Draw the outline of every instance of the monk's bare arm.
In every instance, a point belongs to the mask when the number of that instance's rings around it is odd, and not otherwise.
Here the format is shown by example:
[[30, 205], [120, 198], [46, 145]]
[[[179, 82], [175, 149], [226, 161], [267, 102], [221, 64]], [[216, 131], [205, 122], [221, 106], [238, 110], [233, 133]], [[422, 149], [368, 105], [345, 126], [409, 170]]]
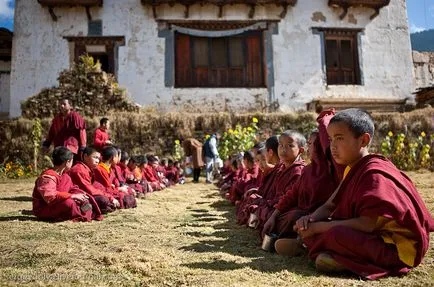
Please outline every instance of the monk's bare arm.
[[80, 132], [80, 144], [79, 148], [86, 147], [87, 143], [87, 138], [86, 131], [85, 129], [81, 129]]

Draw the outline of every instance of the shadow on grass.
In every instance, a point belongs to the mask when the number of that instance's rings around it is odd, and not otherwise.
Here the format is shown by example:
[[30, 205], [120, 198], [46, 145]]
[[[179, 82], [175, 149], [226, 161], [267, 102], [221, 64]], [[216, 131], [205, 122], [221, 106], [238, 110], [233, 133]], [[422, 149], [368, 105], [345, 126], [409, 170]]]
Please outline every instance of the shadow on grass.
[[1, 217], [0, 215], [0, 222], [13, 221], [36, 221], [39, 220], [35, 217], [29, 216], [9, 216]]
[[[245, 268], [250, 268], [262, 272], [273, 273], [285, 270], [307, 276], [317, 276], [315, 269], [310, 267], [306, 262], [306, 257], [291, 258], [287, 258], [271, 253], [263, 251], [260, 247], [261, 240], [258, 231], [249, 229], [244, 226], [240, 226], [236, 224], [235, 208], [227, 201], [222, 199], [208, 205], [211, 209], [205, 214], [205, 210], [189, 210], [194, 218], [196, 219], [194, 223], [189, 223], [188, 227], [207, 227], [207, 231], [202, 232], [198, 231], [189, 231], [187, 235], [196, 237], [200, 241], [180, 248], [180, 249], [201, 254], [206, 253], [224, 253], [239, 257], [245, 258], [248, 262], [227, 261], [222, 259], [196, 262], [182, 265], [194, 269], [204, 269], [218, 271], [235, 270]], [[210, 220], [214, 210], [219, 216], [215, 218], [216, 222]], [[202, 225], [195, 225], [195, 223], [202, 222]], [[209, 227], [214, 231], [210, 232]]]
[[7, 201], [13, 201], [26, 202], [30, 202], [32, 201], [32, 197], [26, 196], [16, 196], [14, 197], [4, 197], [0, 198], [0, 200]]

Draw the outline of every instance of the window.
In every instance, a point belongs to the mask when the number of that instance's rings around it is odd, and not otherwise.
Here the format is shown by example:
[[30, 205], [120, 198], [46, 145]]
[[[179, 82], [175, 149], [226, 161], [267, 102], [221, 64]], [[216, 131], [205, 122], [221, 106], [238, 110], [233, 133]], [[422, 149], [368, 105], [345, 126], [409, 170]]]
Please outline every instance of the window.
[[228, 37], [206, 38], [208, 37], [197, 37], [176, 33], [175, 62], [175, 87], [265, 87], [264, 74], [262, 32], [250, 32], [244, 34]]
[[94, 21], [89, 21], [88, 26], [88, 36], [102, 36], [102, 20], [92, 20]]
[[331, 29], [324, 31], [325, 41], [325, 56], [327, 79], [327, 85], [361, 85], [360, 74], [360, 69], [358, 59], [358, 48], [357, 33], [360, 31]]

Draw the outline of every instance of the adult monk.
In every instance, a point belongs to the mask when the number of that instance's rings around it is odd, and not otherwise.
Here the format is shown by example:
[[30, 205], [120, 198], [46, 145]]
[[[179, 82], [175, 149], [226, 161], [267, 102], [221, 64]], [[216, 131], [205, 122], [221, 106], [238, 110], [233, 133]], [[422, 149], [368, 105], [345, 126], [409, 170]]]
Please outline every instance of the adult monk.
[[95, 130], [94, 137], [94, 146], [100, 153], [104, 147], [110, 145], [112, 145], [112, 141], [110, 139], [108, 132], [110, 128], [110, 122], [108, 118], [105, 117], [100, 120], [100, 126]]
[[183, 141], [183, 147], [185, 156], [188, 157], [193, 167], [193, 182], [198, 184], [201, 171], [201, 169], [204, 165], [204, 163], [202, 157], [202, 143], [197, 140], [193, 138], [190, 138]]
[[50, 221], [62, 221], [66, 220], [79, 221], [90, 221], [93, 219], [102, 220], [103, 218], [99, 209], [94, 199], [83, 191], [73, 184], [69, 175], [65, 173], [72, 166], [73, 156], [72, 152], [65, 147], [56, 147], [52, 154], [52, 158], [54, 167], [43, 172], [36, 181], [32, 197], [33, 207], [33, 213], [38, 219]]
[[78, 163], [71, 168], [69, 174], [74, 184], [78, 185], [77, 186], [88, 194], [94, 197], [100, 209], [104, 213], [113, 212], [116, 208], [120, 207], [119, 201], [111, 194], [106, 192], [105, 188], [100, 184], [96, 183], [94, 179], [94, 171], [98, 165], [101, 156], [100, 153], [93, 148], [87, 147], [83, 152], [83, 161]]
[[74, 160], [76, 161], [80, 160], [79, 153], [81, 151], [85, 148], [87, 143], [86, 130], [86, 124], [83, 118], [76, 112], [72, 111], [72, 107], [68, 99], [62, 99], [59, 107], [60, 113], [55, 116], [53, 120], [47, 137], [42, 146], [43, 151], [47, 152], [52, 143], [54, 147], [61, 146], [67, 147], [74, 155]]
[[337, 113], [331, 120], [327, 130], [331, 143], [331, 153], [337, 163], [347, 166], [343, 181], [327, 202], [312, 213], [299, 219], [294, 228], [299, 234], [309, 251], [309, 257], [313, 259], [318, 270], [326, 272], [335, 272], [350, 271], [369, 280], [390, 275], [402, 275], [420, 264], [429, 247], [429, 232], [434, 231], [434, 221], [411, 180], [388, 160], [382, 156], [369, 154], [368, 148], [374, 136], [374, 123], [370, 115], [359, 109], [349, 109]]

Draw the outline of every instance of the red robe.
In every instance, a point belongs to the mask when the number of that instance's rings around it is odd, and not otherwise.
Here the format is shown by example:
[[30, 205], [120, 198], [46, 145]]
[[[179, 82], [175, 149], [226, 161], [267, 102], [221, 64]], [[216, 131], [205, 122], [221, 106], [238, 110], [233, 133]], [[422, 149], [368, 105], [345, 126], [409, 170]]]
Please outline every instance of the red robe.
[[259, 165], [256, 162], [253, 167], [249, 169], [244, 169], [239, 179], [232, 185], [229, 196], [229, 200], [234, 204], [242, 199], [243, 195], [246, 190], [246, 187], [254, 187], [258, 185], [257, 180], [258, 177], [260, 173]]
[[[434, 221], [411, 180], [384, 157], [376, 155], [367, 155], [355, 164], [345, 178], [334, 200], [336, 208], [331, 216], [332, 220], [342, 220], [365, 216], [373, 218], [383, 217], [395, 221], [399, 226], [411, 231], [413, 240], [417, 242], [416, 247], [417, 251], [414, 266], [418, 266], [429, 248], [429, 232], [434, 230]], [[315, 235], [304, 240], [309, 252], [309, 257], [315, 259], [321, 252], [326, 252], [332, 255], [337, 262], [353, 272], [368, 279], [373, 279], [390, 275], [401, 275], [407, 273], [411, 267], [404, 264], [399, 258], [397, 250], [394, 244], [386, 244], [381, 237], [384, 231], [377, 229], [371, 233], [361, 232], [347, 227], [337, 226], [324, 233]], [[386, 231], [389, 235], [392, 231]]]
[[106, 146], [106, 140], [107, 142], [110, 138], [109, 135], [106, 130], [105, 130], [100, 127], [96, 129], [94, 135], [94, 148], [100, 151]]
[[155, 173], [154, 169], [150, 165], [146, 164], [142, 170], [142, 175], [145, 180], [150, 184], [153, 190], [162, 190], [159, 179], [158, 178]]
[[77, 154], [80, 147], [86, 146], [86, 124], [84, 120], [77, 112], [72, 111], [65, 117], [61, 114], [56, 115], [53, 120], [46, 140], [44, 144], [49, 146], [52, 142], [55, 147], [60, 146], [64, 146], [66, 147], [75, 154]]
[[[121, 167], [118, 165], [114, 166], [111, 166], [110, 173], [110, 178], [111, 182], [115, 187], [116, 188], [126, 185], [126, 179], [123, 177]], [[132, 187], [128, 186], [128, 194], [135, 196], [134, 195], [134, 191]]]
[[278, 164], [271, 169], [264, 173], [263, 173], [261, 185], [259, 186], [257, 191], [244, 198], [237, 208], [237, 213], [236, 211], [237, 219], [237, 223], [241, 225], [246, 224], [250, 216], [250, 213], [255, 211], [258, 205], [262, 199], [267, 198], [268, 193], [273, 187], [276, 182], [276, 178], [280, 165]]
[[75, 200], [71, 199], [71, 195], [75, 193], [85, 193], [72, 183], [72, 181], [68, 174], [58, 175], [54, 170], [50, 169], [45, 171], [44, 171], [36, 181], [32, 196], [33, 208], [33, 214], [41, 220], [54, 221], [62, 221], [66, 220], [79, 221], [103, 220], [100, 209], [99, 209], [93, 197], [89, 196], [89, 199], [80, 203], [76, 202]]
[[96, 182], [98, 182], [105, 188], [106, 192], [110, 194], [119, 201], [120, 205], [120, 208], [132, 208], [136, 207], [136, 199], [131, 195], [118, 191], [116, 187], [113, 187], [110, 179], [110, 175], [104, 167], [100, 163], [94, 171], [94, 177]]
[[137, 180], [135, 180], [134, 173], [135, 172], [130, 171], [128, 167], [124, 164], [123, 163], [119, 163], [118, 165], [121, 175], [129, 186], [135, 190], [140, 193], [147, 193], [148, 191], [146, 187], [147, 183], [142, 184]]
[[276, 182], [272, 189], [268, 192], [267, 197], [263, 198], [259, 203], [256, 210], [250, 210], [257, 215], [259, 223], [259, 229], [261, 230], [263, 226], [268, 219], [274, 211], [274, 206], [280, 199], [285, 193], [285, 191], [289, 189], [298, 181], [305, 166], [304, 160], [298, 160], [293, 163], [287, 167], [282, 164], [278, 173], [276, 177]]
[[100, 184], [94, 181], [94, 174], [92, 170], [82, 162], [79, 162], [71, 168], [68, 173], [70, 176], [74, 184], [76, 184], [80, 189], [84, 191], [88, 194], [94, 197], [99, 207], [103, 213], [111, 212], [115, 210], [113, 203], [113, 195], [106, 192], [104, 187]]
[[275, 206], [281, 213], [276, 222], [275, 233], [282, 237], [291, 236], [296, 237], [297, 234], [293, 231], [293, 226], [300, 217], [312, 212], [325, 203], [338, 186], [345, 166], [340, 166], [331, 159], [329, 148], [330, 144], [327, 132], [326, 130], [331, 119], [335, 115], [334, 110], [329, 110], [321, 113], [317, 118], [319, 134], [314, 143], [311, 153], [311, 162], [303, 171], [299, 181], [290, 189], [286, 191], [286, 193]]
[[179, 181], [179, 169], [174, 166], [169, 166], [165, 168], [166, 177], [171, 183], [172, 184], [177, 184]]

